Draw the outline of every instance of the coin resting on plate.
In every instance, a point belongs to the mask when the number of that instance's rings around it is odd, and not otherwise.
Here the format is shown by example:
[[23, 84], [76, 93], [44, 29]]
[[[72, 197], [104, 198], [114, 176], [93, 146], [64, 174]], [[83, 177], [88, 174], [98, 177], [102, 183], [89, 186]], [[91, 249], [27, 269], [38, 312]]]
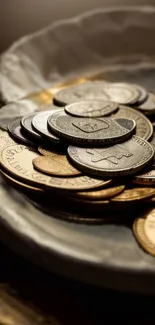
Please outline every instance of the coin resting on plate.
[[99, 101], [95, 100], [97, 101], [86, 101], [74, 103], [65, 106], [65, 112], [73, 116], [82, 117], [102, 117], [111, 114], [117, 110], [118, 108], [118, 104], [113, 102], [107, 101]]
[[[61, 110], [62, 111], [58, 111], [48, 118], [48, 125], [50, 129], [53, 132], [62, 139], [74, 143], [87, 144], [94, 145], [92, 144], [99, 145], [119, 142], [123, 141], [130, 136], [133, 132], [136, 126], [135, 120], [130, 123], [131, 129], [128, 129], [119, 124], [116, 119], [108, 118], [109, 117], [101, 118], [80, 118], [69, 116], [65, 112]], [[120, 123], [123, 124], [123, 118]]]
[[134, 136], [129, 140], [120, 144], [113, 145], [106, 148], [83, 148], [71, 146], [68, 147], [68, 153], [71, 159], [79, 169], [93, 175], [97, 175], [103, 177], [107, 176], [110, 177], [116, 177], [119, 175], [130, 175], [134, 174], [146, 166], [153, 158], [154, 154], [154, 150], [152, 146], [146, 141], [136, 136]]

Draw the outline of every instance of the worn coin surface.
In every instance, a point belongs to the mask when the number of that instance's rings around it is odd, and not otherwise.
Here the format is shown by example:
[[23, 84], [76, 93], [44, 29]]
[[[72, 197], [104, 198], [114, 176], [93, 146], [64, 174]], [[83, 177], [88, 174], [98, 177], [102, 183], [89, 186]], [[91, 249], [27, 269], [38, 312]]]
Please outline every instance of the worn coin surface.
[[50, 110], [39, 113], [37, 115], [36, 114], [32, 120], [32, 124], [35, 130], [43, 137], [47, 139], [47, 140], [52, 142], [58, 144], [60, 143], [60, 139], [48, 130], [47, 121], [48, 117], [52, 115], [54, 113], [58, 111], [56, 110], [52, 109], [54, 110]]
[[146, 166], [150, 162], [154, 155], [154, 150], [152, 146], [146, 141], [136, 136], [134, 136], [129, 140], [120, 144], [113, 145], [105, 148], [86, 148], [71, 146], [68, 147], [68, 153], [70, 157], [75, 164], [80, 170], [84, 171], [93, 175], [97, 175], [101, 177], [115, 177], [119, 175], [129, 175], [134, 174]]
[[35, 131], [34, 130], [32, 127], [32, 120], [36, 114], [37, 113], [31, 113], [26, 115], [21, 119], [20, 123], [21, 121], [21, 125], [25, 131], [26, 132], [32, 137], [36, 140], [38, 141], [39, 139], [41, 142], [41, 136]]
[[73, 116], [82, 117], [102, 117], [111, 114], [118, 109], [118, 104], [113, 102], [107, 101], [85, 101], [81, 102], [76, 102], [65, 106], [65, 112]]
[[105, 184], [103, 181], [98, 179], [92, 178], [86, 176], [68, 177], [69, 178], [61, 177], [54, 177], [46, 175], [35, 170], [33, 166], [32, 162], [34, 158], [38, 157], [38, 154], [34, 151], [26, 146], [17, 144], [13, 145], [7, 147], [2, 150], [1, 157], [1, 161], [2, 167], [6, 170], [16, 178], [25, 183], [27, 183], [33, 186], [49, 189], [67, 190], [75, 191], [91, 189], [100, 187]]
[[13, 120], [8, 126], [8, 130], [10, 135], [15, 139], [20, 142], [31, 146], [34, 146], [34, 144], [29, 138], [25, 136], [25, 134], [22, 129], [20, 123], [21, 118], [20, 118]]
[[114, 118], [125, 118], [134, 120], [136, 123], [136, 135], [146, 140], [150, 139], [153, 133], [153, 127], [151, 123], [147, 117], [143, 114], [137, 110], [126, 106], [121, 106], [123, 105], [119, 106], [119, 110], [115, 113], [113, 115]]
[[145, 187], [133, 187], [135, 188], [126, 189], [120, 194], [116, 196], [111, 199], [112, 202], [129, 202], [138, 201], [149, 198], [153, 197], [155, 194], [155, 188]]
[[80, 175], [81, 173], [81, 172], [71, 165], [66, 156], [66, 155], [56, 153], [51, 151], [49, 155], [37, 157], [38, 158], [33, 159], [33, 164], [36, 169], [42, 172], [50, 175], [67, 176], [73, 176]]
[[[119, 194], [120, 193], [125, 189], [125, 185], [120, 185], [118, 186], [111, 187], [107, 188], [104, 188], [100, 190], [91, 191], [83, 192], [78, 192], [73, 195], [78, 199], [83, 200], [95, 200], [108, 199], [114, 196]], [[113, 180], [107, 180], [106, 182], [105, 180], [105, 185], [109, 185], [112, 181]]]
[[139, 218], [135, 219], [133, 226], [133, 232], [138, 242], [142, 247], [145, 251], [154, 256], [155, 256], [155, 209], [153, 208], [147, 212], [143, 218]]
[[123, 141], [130, 136], [134, 129], [135, 125], [133, 125], [133, 129], [131, 130], [123, 127], [114, 119], [106, 117], [104, 118], [83, 118], [71, 117], [61, 110], [62, 111], [58, 111], [48, 118], [48, 122], [49, 128], [61, 138], [64, 140], [67, 140], [73, 143], [96, 145], [112, 143]]
[[148, 96], [148, 97], [145, 102], [138, 106], [136, 108], [148, 114], [151, 113], [149, 114], [155, 113], [155, 95], [153, 93], [149, 93]]

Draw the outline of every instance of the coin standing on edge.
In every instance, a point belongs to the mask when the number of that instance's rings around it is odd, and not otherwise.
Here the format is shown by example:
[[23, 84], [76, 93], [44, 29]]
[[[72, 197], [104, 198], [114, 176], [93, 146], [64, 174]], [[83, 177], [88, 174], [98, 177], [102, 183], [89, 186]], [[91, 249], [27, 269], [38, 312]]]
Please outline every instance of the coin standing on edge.
[[145, 140], [135, 136], [134, 135], [131, 139], [125, 142], [104, 148], [86, 148], [71, 146], [68, 147], [68, 152], [69, 156], [75, 165], [81, 170], [90, 174], [102, 177], [118, 177], [118, 175], [132, 175], [134, 174], [146, 166], [152, 159], [154, 155], [154, 150], [152, 146]]
[[81, 117], [103, 117], [107, 115], [111, 114], [117, 110], [118, 108], [118, 104], [113, 102], [107, 101], [99, 101], [95, 100], [97, 101], [90, 101], [76, 102], [65, 106], [65, 112], [70, 115], [72, 116]]
[[32, 113], [25, 115], [21, 120], [21, 125], [25, 131], [25, 133], [26, 131], [28, 135], [34, 138], [34, 140], [40, 140], [41, 142], [41, 137], [37, 132], [36, 133], [32, 127], [32, 120], [37, 113]]

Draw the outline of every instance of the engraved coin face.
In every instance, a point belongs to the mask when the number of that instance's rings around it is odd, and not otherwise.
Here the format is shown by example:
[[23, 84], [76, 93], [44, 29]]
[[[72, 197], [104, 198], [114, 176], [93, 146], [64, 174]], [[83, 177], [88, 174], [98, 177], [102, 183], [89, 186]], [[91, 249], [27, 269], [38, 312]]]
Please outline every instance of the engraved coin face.
[[39, 113], [33, 117], [32, 121], [32, 125], [36, 131], [37, 132], [43, 137], [45, 137], [47, 140], [57, 144], [61, 143], [60, 142], [59, 138], [53, 134], [53, 133], [48, 130], [47, 121], [48, 117], [52, 115], [54, 113], [58, 111], [56, 110], [50, 110], [46, 111]]
[[37, 132], [36, 133], [32, 127], [32, 120], [36, 114], [37, 113], [31, 113], [29, 114], [28, 114], [21, 119], [21, 125], [25, 131], [26, 132], [32, 137], [37, 140], [40, 140], [41, 142], [41, 137]]
[[68, 153], [70, 157], [80, 170], [84, 171], [93, 175], [97, 175], [103, 177], [115, 177], [119, 175], [129, 175], [134, 174], [146, 166], [152, 159], [154, 154], [154, 150], [152, 146], [146, 141], [138, 137], [134, 136], [131, 139], [125, 142], [108, 147], [104, 148], [83, 148], [71, 146], [68, 147]]
[[116, 102], [120, 104], [133, 104], [137, 102], [140, 96], [140, 92], [139, 92], [138, 88], [137, 88], [130, 84], [124, 83], [113, 83], [103, 82], [103, 86], [101, 83], [101, 87], [103, 87], [104, 92], [108, 95], [110, 100], [114, 102]]
[[140, 112], [135, 109], [125, 106], [120, 106], [118, 111], [115, 113], [113, 115], [114, 118], [122, 118], [131, 119], [135, 121], [136, 123], [136, 135], [146, 140], [150, 139], [153, 133], [153, 127], [151, 123], [147, 117], [146, 117]]
[[70, 104], [76, 102], [90, 100], [88, 101], [100, 100], [104, 101], [105, 100], [109, 100], [109, 95], [105, 93], [105, 92], [102, 86], [99, 87], [98, 83], [91, 81], [83, 83], [74, 86], [65, 88], [55, 93], [54, 98], [54, 102], [60, 106], [64, 106], [68, 104]]
[[81, 172], [71, 165], [66, 156], [67, 155], [61, 154], [59, 154], [51, 151], [49, 155], [37, 157], [38, 158], [33, 159], [33, 164], [36, 169], [46, 174], [52, 175], [65, 176], [72, 176], [79, 175], [82, 173]]
[[[75, 197], [80, 200], [95, 200], [108, 199], [120, 193], [125, 189], [125, 185], [121, 185], [113, 187], [112, 187], [100, 189], [100, 190], [91, 191], [83, 192], [79, 192], [75, 193], [74, 197]], [[105, 185], [109, 185], [111, 182], [111, 180], [107, 180], [106, 182], [105, 180]]]
[[9, 132], [0, 131], [0, 155], [2, 151], [6, 146], [13, 144], [15, 144], [15, 142], [10, 136], [8, 133]]
[[3, 149], [1, 156], [1, 163], [5, 170], [6, 170], [16, 178], [25, 183], [48, 190], [54, 189], [72, 191], [87, 190], [100, 187], [100, 186], [104, 185], [104, 181], [97, 179], [88, 177], [88, 176], [64, 177], [54, 177], [46, 175], [35, 170], [32, 163], [33, 159], [39, 156], [36, 152], [26, 146], [22, 145], [19, 145], [11, 145]]
[[10, 135], [18, 141], [20, 141], [22, 143], [32, 146], [34, 146], [34, 143], [27, 137], [26, 136], [24, 132], [21, 127], [20, 122], [21, 118], [20, 118], [13, 120], [8, 126], [8, 130]]
[[48, 122], [49, 128], [61, 138], [66, 141], [68, 140], [73, 143], [97, 145], [103, 144], [114, 143], [122, 141], [131, 135], [134, 129], [135, 125], [133, 125], [133, 129], [131, 130], [123, 127], [114, 119], [106, 117], [107, 118], [82, 118], [72, 117], [68, 115], [62, 111], [58, 111], [48, 118]]
[[148, 114], [150, 113], [151, 114], [155, 112], [155, 95], [151, 93], [150, 94], [149, 92], [148, 97], [141, 105], [135, 107], [138, 109], [143, 112], [146, 112]]
[[118, 104], [113, 102], [107, 101], [85, 101], [81, 102], [73, 103], [69, 105], [66, 105], [65, 108], [65, 112], [73, 116], [82, 117], [102, 117], [111, 114], [118, 109]]

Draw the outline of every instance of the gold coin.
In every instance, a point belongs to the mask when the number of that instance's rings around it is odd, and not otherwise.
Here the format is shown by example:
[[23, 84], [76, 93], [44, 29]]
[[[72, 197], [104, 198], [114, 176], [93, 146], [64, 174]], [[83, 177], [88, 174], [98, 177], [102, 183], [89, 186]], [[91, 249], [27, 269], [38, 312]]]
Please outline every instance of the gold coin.
[[118, 117], [133, 119], [136, 123], [136, 135], [146, 140], [147, 140], [152, 136], [153, 132], [153, 127], [149, 119], [140, 112], [136, 110], [126, 106], [123, 106], [121, 105], [118, 111], [112, 115], [115, 118], [120, 118]]
[[132, 182], [135, 184], [150, 185], [152, 184], [153, 186], [155, 183], [155, 170], [151, 170], [146, 173], [139, 175], [135, 176]]
[[17, 143], [12, 139], [8, 133], [9, 132], [4, 131], [0, 131], [0, 155], [2, 151], [6, 146], [13, 144]]
[[138, 242], [142, 247], [145, 251], [154, 256], [155, 256], [155, 209], [151, 209], [143, 218], [138, 218], [134, 221], [133, 228], [133, 232]]
[[44, 155], [44, 157], [42, 156], [37, 158], [33, 160], [33, 164], [36, 169], [42, 172], [50, 175], [67, 176], [74, 176], [79, 175], [82, 173], [78, 170], [73, 166], [72, 166], [68, 160], [66, 155], [61, 153], [56, 152], [47, 150], [43, 148], [39, 147], [38, 150], [40, 153]]
[[38, 187], [45, 188], [49, 190], [53, 189], [66, 190], [75, 190], [75, 191], [91, 189], [101, 187], [105, 183], [101, 180], [97, 179], [86, 176], [68, 177], [70, 178], [60, 177], [56, 177], [48, 176], [37, 171], [33, 167], [32, 162], [34, 158], [38, 157], [38, 155], [34, 150], [23, 145], [15, 144], [17, 145], [11, 145], [4, 148], [1, 154], [1, 163], [5, 170], [9, 171], [9, 173], [13, 174], [15, 178], [17, 177], [25, 183], [29, 183], [30, 185]]
[[155, 193], [155, 188], [145, 187], [144, 188], [138, 187], [140, 188], [136, 187], [138, 188], [133, 188], [124, 190], [121, 194], [118, 195], [111, 199], [111, 202], [130, 202], [139, 201], [148, 198], [154, 197]]
[[[81, 199], [91, 200], [96, 201], [94, 200], [108, 199], [120, 193], [125, 189], [125, 185], [119, 185], [121, 186], [109, 187], [111, 188], [102, 189], [94, 191], [75, 193], [76, 198]], [[107, 180], [106, 182], [105, 180], [105, 185], [111, 184], [112, 180]]]

